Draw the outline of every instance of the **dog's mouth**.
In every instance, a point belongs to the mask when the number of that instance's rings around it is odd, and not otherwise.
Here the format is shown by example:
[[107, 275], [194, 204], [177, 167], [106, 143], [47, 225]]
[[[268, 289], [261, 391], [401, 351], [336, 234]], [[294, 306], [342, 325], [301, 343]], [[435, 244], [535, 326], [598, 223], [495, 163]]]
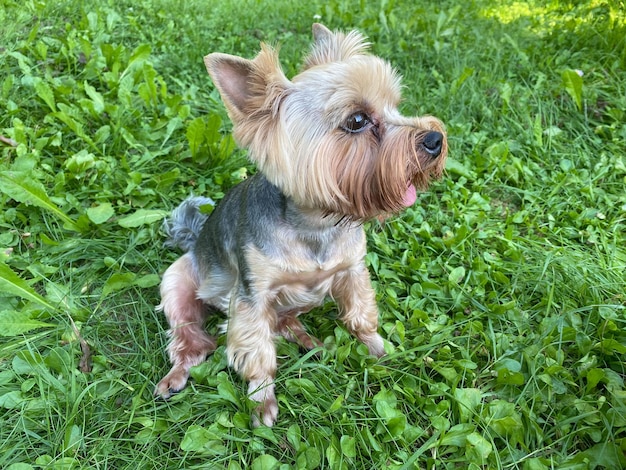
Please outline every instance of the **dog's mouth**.
[[414, 184], [413, 184], [409, 182], [407, 186], [406, 192], [404, 194], [403, 198], [402, 203], [404, 207], [409, 207], [416, 203], [417, 197], [417, 190]]
[[444, 170], [445, 160], [445, 153], [443, 157], [425, 162], [421, 165], [417, 164], [418, 168], [413, 168], [408, 171], [414, 175], [406, 182], [406, 188], [402, 194], [401, 205], [405, 208], [412, 206], [416, 203], [418, 195], [418, 191], [425, 190], [428, 186], [432, 179], [437, 179], [441, 177]]

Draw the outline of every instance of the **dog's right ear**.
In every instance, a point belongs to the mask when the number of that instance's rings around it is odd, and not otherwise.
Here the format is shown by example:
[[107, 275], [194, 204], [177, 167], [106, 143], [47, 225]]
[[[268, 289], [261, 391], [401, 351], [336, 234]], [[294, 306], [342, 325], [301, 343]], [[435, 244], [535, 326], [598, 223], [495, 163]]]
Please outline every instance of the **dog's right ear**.
[[234, 123], [238, 123], [254, 114], [264, 110], [270, 110], [276, 107], [275, 102], [290, 85], [280, 66], [277, 51], [262, 43], [262, 49], [255, 59], [249, 60], [227, 54], [213, 53], [203, 58], [208, 72], [221, 95], [230, 116]]
[[230, 55], [218, 53], [213, 53], [204, 57], [204, 63], [230, 114], [231, 113], [238, 114], [244, 112], [252, 98], [251, 89], [249, 85], [253, 71], [252, 61]]

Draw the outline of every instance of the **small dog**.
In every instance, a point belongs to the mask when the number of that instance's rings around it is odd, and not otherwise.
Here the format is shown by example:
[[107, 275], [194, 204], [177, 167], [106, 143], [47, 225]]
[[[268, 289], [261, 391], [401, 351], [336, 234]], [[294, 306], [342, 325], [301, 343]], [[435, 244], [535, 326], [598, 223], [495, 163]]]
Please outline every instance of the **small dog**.
[[248, 381], [250, 398], [260, 403], [253, 417], [253, 425], [273, 426], [279, 412], [273, 385], [277, 366], [275, 338], [278, 334], [311, 350], [323, 343], [307, 334], [297, 316], [319, 305], [329, 296], [337, 302], [343, 324], [378, 357], [385, 355], [382, 338], [378, 333], [378, 311], [365, 262], [366, 242], [362, 221], [385, 217], [415, 203], [417, 189], [425, 189], [431, 179], [442, 175], [448, 146], [442, 122], [433, 117], [403, 117], [397, 110], [400, 94], [400, 78], [386, 61], [367, 53], [368, 44], [359, 32], [332, 32], [318, 23], [313, 26], [314, 43], [301, 72], [290, 81], [282, 72], [276, 51], [264, 44], [253, 61], [216, 52], [204, 58], [207, 70], [221, 95], [234, 126], [233, 135], [257, 166], [260, 172], [233, 188], [208, 217], [199, 209], [211, 200], [195, 196], [184, 201], [165, 224], [172, 243], [186, 252], [166, 270], [160, 288], [162, 309], [169, 322], [171, 340], [167, 348], [173, 368], [156, 386], [155, 395], [165, 398], [185, 387], [191, 367], [200, 364], [216, 347], [216, 340], [203, 330], [208, 307], [228, 313], [226, 354], [230, 365]]

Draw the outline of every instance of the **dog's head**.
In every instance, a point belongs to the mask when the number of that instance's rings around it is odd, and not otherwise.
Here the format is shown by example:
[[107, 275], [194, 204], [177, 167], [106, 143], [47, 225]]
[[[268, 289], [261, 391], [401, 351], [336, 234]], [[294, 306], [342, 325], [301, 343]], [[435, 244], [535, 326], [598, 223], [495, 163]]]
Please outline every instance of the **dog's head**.
[[234, 125], [234, 134], [240, 145], [248, 148], [252, 159], [266, 177], [299, 205], [358, 220], [362, 220], [398, 211], [414, 203], [416, 199], [416, 188], [425, 189], [432, 178], [442, 176], [447, 150], [447, 142], [443, 124], [434, 117], [404, 117], [397, 110], [400, 99], [400, 78], [386, 61], [367, 53], [368, 44], [358, 32], [343, 33], [330, 31], [317, 23], [313, 27], [314, 43], [301, 72], [290, 80], [283, 73], [275, 50], [265, 44], [255, 59], [249, 60], [216, 52], [205, 57], [205, 64], [224, 101]]

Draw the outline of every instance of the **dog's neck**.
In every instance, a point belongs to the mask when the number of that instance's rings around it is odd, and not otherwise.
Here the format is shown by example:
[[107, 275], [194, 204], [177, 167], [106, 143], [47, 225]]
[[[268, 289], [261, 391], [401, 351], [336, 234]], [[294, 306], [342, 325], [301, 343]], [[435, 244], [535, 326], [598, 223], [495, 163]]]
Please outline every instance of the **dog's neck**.
[[284, 195], [285, 201], [285, 209], [283, 213], [286, 222], [304, 233], [309, 233], [311, 237], [317, 234], [355, 229], [360, 227], [362, 223], [353, 221], [349, 217], [331, 213], [323, 209], [305, 206], [298, 204], [288, 196]]

